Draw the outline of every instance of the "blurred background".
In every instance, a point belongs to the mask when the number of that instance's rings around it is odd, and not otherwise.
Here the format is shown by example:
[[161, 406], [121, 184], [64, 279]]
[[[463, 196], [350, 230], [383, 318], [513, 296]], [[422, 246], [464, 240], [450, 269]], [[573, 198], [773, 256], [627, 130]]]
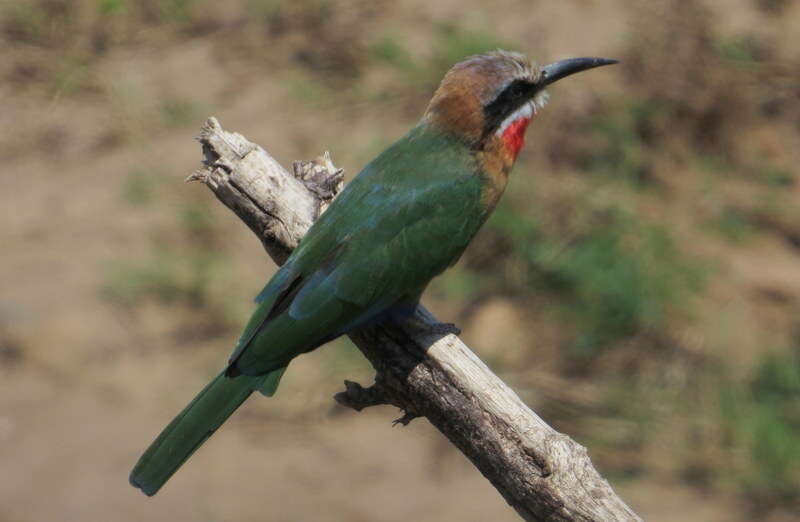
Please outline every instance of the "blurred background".
[[5, 0], [0, 3], [0, 153], [4, 159], [0, 181], [0, 520], [18, 522], [51, 520], [366, 521], [516, 520], [515, 514], [477, 471], [422, 419], [403, 429], [390, 426], [401, 413], [385, 406], [358, 414], [338, 408], [331, 399], [346, 378], [371, 383], [371, 369], [346, 339], [296, 360], [275, 400], [252, 400], [151, 500], [127, 485], [127, 472], [156, 434], [224, 363], [261, 287], [275, 269], [254, 236], [202, 186], [182, 184], [202, 158], [194, 137], [209, 114], [266, 148], [284, 164], [329, 150], [350, 176], [415, 123], [445, 70], [467, 55], [500, 47], [522, 51], [544, 63], [576, 55], [617, 57], [623, 64], [577, 76], [551, 88], [551, 103], [528, 131], [528, 140], [503, 201], [459, 265], [434, 283], [423, 300], [440, 318], [460, 324], [465, 341], [548, 422], [585, 445], [599, 470], [640, 514], [651, 520], [793, 520], [800, 515], [800, 88], [800, 3], [789, 0], [586, 0], [538, 1], [234, 0]]

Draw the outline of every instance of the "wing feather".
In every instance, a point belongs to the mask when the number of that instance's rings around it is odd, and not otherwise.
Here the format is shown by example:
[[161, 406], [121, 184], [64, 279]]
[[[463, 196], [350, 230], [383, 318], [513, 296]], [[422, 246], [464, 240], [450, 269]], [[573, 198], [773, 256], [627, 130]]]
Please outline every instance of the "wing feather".
[[[396, 303], [417, 299], [429, 281], [457, 260], [482, 222], [481, 182], [468, 155], [438, 157], [430, 153], [431, 143], [420, 140], [414, 141], [411, 136], [403, 148], [391, 147], [360, 173], [312, 227], [282, 268], [259, 295], [261, 306], [257, 309], [231, 359], [231, 365], [249, 375], [256, 375], [285, 364], [294, 356], [317, 346], [378, 315]], [[398, 169], [404, 160], [409, 169]]]

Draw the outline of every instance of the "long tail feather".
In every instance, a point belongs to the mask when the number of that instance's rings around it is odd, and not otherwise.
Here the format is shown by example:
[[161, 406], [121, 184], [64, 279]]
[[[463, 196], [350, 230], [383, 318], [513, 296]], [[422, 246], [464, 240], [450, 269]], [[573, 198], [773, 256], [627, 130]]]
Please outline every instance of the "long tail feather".
[[130, 475], [130, 483], [149, 496], [154, 495], [194, 452], [205, 442], [250, 395], [255, 390], [259, 390], [266, 395], [271, 395], [277, 387], [285, 368], [281, 368], [262, 376], [252, 377], [242, 376], [231, 378], [222, 373], [208, 384], [161, 433], [140, 458]]

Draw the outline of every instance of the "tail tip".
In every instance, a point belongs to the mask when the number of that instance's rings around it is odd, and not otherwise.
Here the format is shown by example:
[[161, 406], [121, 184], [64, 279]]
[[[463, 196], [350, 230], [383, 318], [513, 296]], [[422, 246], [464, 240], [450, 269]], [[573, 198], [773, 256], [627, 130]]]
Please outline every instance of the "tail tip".
[[129, 477], [129, 481], [130, 485], [142, 491], [146, 496], [151, 497], [155, 495], [161, 487], [154, 487], [156, 488], [149, 487], [140, 481], [136, 476], [135, 472], [132, 472]]

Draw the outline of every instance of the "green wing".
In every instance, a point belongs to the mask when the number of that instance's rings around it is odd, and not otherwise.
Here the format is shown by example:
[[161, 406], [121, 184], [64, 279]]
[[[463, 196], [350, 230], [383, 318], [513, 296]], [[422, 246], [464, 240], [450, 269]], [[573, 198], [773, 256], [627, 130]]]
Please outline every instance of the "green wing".
[[482, 222], [480, 203], [481, 184], [471, 157], [461, 144], [440, 136], [411, 132], [364, 169], [314, 225], [284, 266], [259, 295], [261, 305], [254, 315], [231, 358], [229, 371], [233, 374], [259, 375], [284, 366], [294, 357], [369, 321], [399, 302], [417, 299], [429, 281], [457, 260]]

